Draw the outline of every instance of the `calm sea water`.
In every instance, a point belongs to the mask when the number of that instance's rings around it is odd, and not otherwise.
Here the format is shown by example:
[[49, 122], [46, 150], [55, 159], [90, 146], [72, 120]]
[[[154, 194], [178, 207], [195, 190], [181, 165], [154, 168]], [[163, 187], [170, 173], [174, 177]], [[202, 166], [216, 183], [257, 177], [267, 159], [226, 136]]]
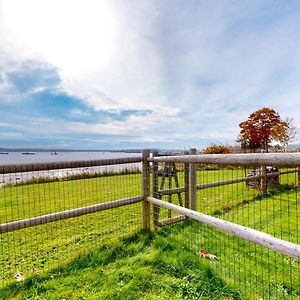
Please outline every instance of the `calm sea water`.
[[51, 155], [51, 152], [34, 152], [34, 155], [25, 155], [20, 152], [9, 152], [9, 154], [0, 154], [0, 165], [16, 164], [31, 163], [56, 162], [63, 161], [76, 161], [85, 160], [106, 159], [115, 158], [132, 157], [136, 157], [142, 155], [138, 153], [111, 152], [89, 152], [81, 151], [79, 152], [57, 152], [57, 155]]
[[[138, 153], [110, 152], [58, 152], [57, 155], [53, 155], [49, 152], [36, 152], [34, 155], [30, 154], [23, 154], [20, 152], [11, 152], [8, 154], [0, 154], [0, 167], [4, 165], [31, 163], [58, 162], [63, 161], [79, 161], [83, 160], [86, 161], [100, 159], [122, 158], [129, 157], [137, 157], [142, 155]], [[42, 171], [24, 172], [20, 173], [0, 174], [0, 188], [8, 184], [16, 184], [22, 182], [27, 182], [35, 178], [47, 177], [48, 178], [63, 178], [75, 174], [89, 173], [118, 172], [125, 170], [123, 169], [132, 170], [141, 169], [141, 163], [132, 163], [130, 164], [125, 164], [105, 166], [64, 169]]]

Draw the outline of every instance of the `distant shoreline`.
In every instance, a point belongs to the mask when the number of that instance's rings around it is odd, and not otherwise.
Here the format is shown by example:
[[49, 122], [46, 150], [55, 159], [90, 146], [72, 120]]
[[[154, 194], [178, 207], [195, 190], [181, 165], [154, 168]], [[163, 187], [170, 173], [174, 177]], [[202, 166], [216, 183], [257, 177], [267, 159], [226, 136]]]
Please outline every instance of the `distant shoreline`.
[[140, 149], [123, 149], [119, 150], [109, 149], [108, 150], [102, 149], [97, 150], [93, 149], [78, 149], [80, 150], [74, 149], [55, 149], [51, 148], [47, 149], [41, 148], [43, 149], [37, 148], [0, 148], [0, 153], [3, 152], [106, 152], [117, 153], [115, 152], [121, 153], [119, 152], [128, 153], [140, 153], [144, 150]]

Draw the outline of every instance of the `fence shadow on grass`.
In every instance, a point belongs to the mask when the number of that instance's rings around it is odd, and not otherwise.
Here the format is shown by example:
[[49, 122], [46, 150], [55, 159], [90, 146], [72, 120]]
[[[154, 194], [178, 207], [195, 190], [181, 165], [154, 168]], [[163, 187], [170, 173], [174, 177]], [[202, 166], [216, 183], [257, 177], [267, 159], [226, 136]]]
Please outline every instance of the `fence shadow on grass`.
[[[290, 258], [276, 252], [234, 236], [220, 230], [193, 220], [188, 220], [183, 223], [172, 226], [168, 228], [163, 228], [161, 234], [165, 234], [165, 241], [168, 241], [171, 236], [179, 249], [185, 249], [190, 252], [193, 257], [200, 253], [201, 264], [208, 262], [214, 276], [218, 276], [222, 279], [235, 290], [239, 292], [239, 296], [243, 299], [299, 299], [300, 293], [300, 284], [299, 279], [300, 261], [296, 259]], [[205, 256], [213, 258], [210, 260], [205, 259]]]
[[[174, 231], [174, 226], [155, 233], [148, 233], [140, 232], [130, 237], [87, 251], [70, 262], [50, 271], [40, 274], [35, 274], [21, 282], [12, 283], [0, 289], [0, 299], [11, 299], [16, 297], [42, 299], [55, 298], [89, 299], [95, 297], [99, 299], [131, 299], [160, 297], [160, 299], [197, 299], [201, 297], [205, 299], [241, 299], [240, 293], [226, 285], [224, 281], [214, 273], [209, 262], [200, 258], [197, 253], [191, 252], [190, 248], [180, 243], [180, 239]], [[189, 226], [189, 222], [178, 225], [179, 236], [185, 226]]]

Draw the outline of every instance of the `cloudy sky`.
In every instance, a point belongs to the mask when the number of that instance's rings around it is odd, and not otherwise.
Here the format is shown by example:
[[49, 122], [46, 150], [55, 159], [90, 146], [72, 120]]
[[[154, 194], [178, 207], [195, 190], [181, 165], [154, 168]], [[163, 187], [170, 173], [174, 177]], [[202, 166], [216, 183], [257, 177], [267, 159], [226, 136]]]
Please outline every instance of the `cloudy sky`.
[[93, 0], [0, 0], [0, 147], [29, 147], [87, 149], [113, 149], [143, 147], [181, 148], [186, 149], [195, 146], [200, 149], [214, 142], [234, 144], [239, 131], [238, 124], [252, 112], [264, 106], [274, 108], [283, 117], [293, 117], [296, 125], [300, 126], [300, 1], [252, 1], [153, 0], [107, 1]]

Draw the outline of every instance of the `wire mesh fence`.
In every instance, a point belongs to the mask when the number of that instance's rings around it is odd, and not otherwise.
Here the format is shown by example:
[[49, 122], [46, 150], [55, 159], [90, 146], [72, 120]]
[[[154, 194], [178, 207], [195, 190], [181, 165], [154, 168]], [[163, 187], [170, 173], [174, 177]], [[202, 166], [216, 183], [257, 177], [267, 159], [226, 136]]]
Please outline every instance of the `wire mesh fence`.
[[[6, 286], [33, 276], [37, 273], [52, 277], [58, 266], [69, 264], [82, 255], [115, 247], [113, 242], [140, 232], [142, 228], [156, 231], [159, 250], [175, 253], [176, 257], [164, 257], [164, 269], [169, 261], [185, 268], [175, 279], [180, 282], [180, 294], [187, 299], [195, 299], [210, 295], [210, 300], [216, 291], [226, 299], [298, 299], [300, 295], [299, 232], [299, 169], [300, 159], [291, 155], [284, 156], [283, 163], [280, 157], [261, 156], [195, 156], [195, 151], [188, 156], [164, 157], [153, 153], [154, 158], [149, 157], [149, 150], [142, 157], [108, 160], [0, 166], [0, 297]], [[194, 272], [198, 259], [208, 279], [207, 289], [190, 284], [200, 277]], [[193, 271], [189, 272], [189, 261], [178, 261], [185, 258], [193, 261]], [[160, 262], [158, 257], [153, 265], [158, 266]], [[174, 286], [168, 286], [165, 290], [174, 290]], [[151, 216], [149, 209], [153, 202]], [[140, 234], [142, 241], [146, 237]], [[173, 250], [175, 244], [178, 251]], [[135, 242], [139, 243], [136, 235]]]
[[[157, 157], [153, 162], [153, 197], [177, 205], [195, 209], [199, 212], [235, 224], [245, 226], [246, 230], [253, 229], [280, 239], [278, 248], [287, 241], [299, 246], [299, 217], [300, 213], [298, 193], [300, 188], [298, 167], [277, 166], [279, 161], [275, 160], [268, 167], [265, 163], [261, 166], [256, 163], [253, 165], [239, 164], [236, 160], [222, 165], [222, 160], [214, 159], [214, 163], [194, 163], [187, 174], [186, 163], [193, 161], [191, 157], [185, 159], [181, 157], [169, 158]], [[193, 220], [193, 217], [188, 219], [184, 212], [163, 208], [159, 205], [153, 205], [153, 212], [154, 226], [158, 229], [165, 231], [178, 241], [178, 247], [192, 252], [202, 260], [208, 260], [212, 270], [227, 284], [239, 292], [238, 298], [253, 299], [300, 299], [300, 270], [299, 257], [292, 257], [275, 251], [236, 236], [221, 229]], [[194, 184], [194, 199], [191, 190]]]
[[104, 244], [132, 234], [141, 229], [141, 157], [132, 157], [123, 159], [58, 163], [33, 164], [0, 166], [0, 179], [1, 183], [0, 196], [0, 288], [13, 282], [22, 281], [32, 275], [52, 270], [61, 265], [69, 262], [80, 254], [97, 248]]

